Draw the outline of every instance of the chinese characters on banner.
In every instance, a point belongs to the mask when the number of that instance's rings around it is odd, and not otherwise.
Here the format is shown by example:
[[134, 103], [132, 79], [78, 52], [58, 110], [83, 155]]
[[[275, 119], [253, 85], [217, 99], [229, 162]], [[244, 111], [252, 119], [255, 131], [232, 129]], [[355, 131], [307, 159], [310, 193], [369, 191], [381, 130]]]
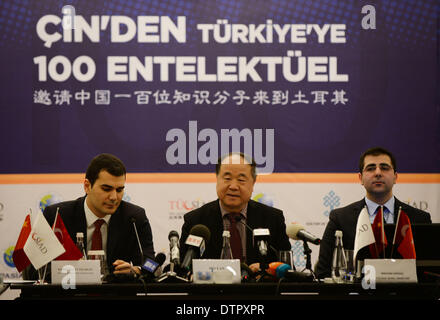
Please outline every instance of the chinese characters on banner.
[[125, 93], [113, 93], [109, 90], [96, 90], [93, 92], [83, 90], [75, 92], [71, 92], [68, 90], [55, 90], [52, 92], [40, 89], [34, 91], [33, 98], [33, 103], [36, 104], [65, 106], [78, 103], [82, 106], [91, 104], [100, 105], [110, 105], [112, 101], [126, 99], [135, 99], [137, 105], [175, 105], [187, 103], [192, 103], [196, 105], [217, 105], [232, 104], [236, 106], [240, 106], [244, 104], [261, 105], [279, 105], [284, 106], [297, 104], [344, 105], [349, 101], [347, 94], [343, 89], [330, 91], [324, 90], [315, 90], [307, 92], [302, 91], [276, 90], [269, 91], [259, 90], [252, 93], [242, 90], [238, 90], [231, 92], [224, 90], [214, 92], [206, 90], [195, 90], [192, 92], [184, 92], [177, 90], [173, 92], [164, 89], [155, 91], [141, 90]]

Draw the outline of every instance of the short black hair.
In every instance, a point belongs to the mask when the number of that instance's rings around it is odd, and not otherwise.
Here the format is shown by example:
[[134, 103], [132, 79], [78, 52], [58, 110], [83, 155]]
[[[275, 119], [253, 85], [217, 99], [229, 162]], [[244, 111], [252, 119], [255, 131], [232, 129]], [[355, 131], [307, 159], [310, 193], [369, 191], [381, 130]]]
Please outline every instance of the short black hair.
[[238, 155], [246, 161], [248, 162], [251, 167], [251, 175], [254, 181], [255, 181], [257, 176], [256, 169], [256, 163], [253, 158], [241, 152], [231, 152], [229, 153], [224, 155], [220, 157], [219, 158], [216, 165], [216, 175], [217, 177], [220, 171], [221, 165], [221, 164], [225, 158], [226, 158], [233, 155]]
[[122, 161], [117, 157], [111, 154], [105, 153], [96, 156], [92, 159], [87, 169], [86, 174], [86, 179], [88, 179], [92, 187], [98, 178], [100, 171], [106, 171], [110, 174], [114, 176], [119, 177], [126, 174], [126, 169]]
[[396, 164], [396, 160], [394, 156], [391, 152], [384, 148], [380, 147], [376, 147], [366, 150], [361, 156], [359, 162], [359, 172], [362, 173], [365, 165], [364, 160], [366, 156], [371, 155], [376, 156], [385, 154], [385, 155], [389, 156], [394, 171], [395, 173], [397, 169]]

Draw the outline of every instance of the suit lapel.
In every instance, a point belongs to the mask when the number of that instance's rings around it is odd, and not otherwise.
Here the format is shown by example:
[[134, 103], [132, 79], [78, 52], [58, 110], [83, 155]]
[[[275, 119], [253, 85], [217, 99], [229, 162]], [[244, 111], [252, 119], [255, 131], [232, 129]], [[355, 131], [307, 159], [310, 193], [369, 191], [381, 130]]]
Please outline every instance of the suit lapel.
[[[262, 222], [260, 221], [258, 213], [256, 208], [252, 200], [248, 201], [247, 214], [246, 222], [248, 225], [252, 230], [260, 227]], [[253, 243], [253, 235], [251, 231], [246, 228], [246, 260], [251, 261], [253, 261], [257, 259], [254, 248]]]
[[223, 222], [220, 208], [219, 201], [218, 199], [210, 209], [208, 214], [202, 224], [205, 224], [211, 232], [210, 247], [212, 248], [214, 256], [218, 251], [218, 256], [220, 256], [222, 246]]
[[398, 223], [397, 222], [399, 209], [400, 206], [403, 212], [404, 211], [407, 215], [411, 222], [412, 223], [414, 223], [414, 218], [413, 209], [405, 203], [402, 202], [396, 198], [395, 198], [394, 217], [394, 224]]
[[[123, 205], [122, 201], [117, 210], [111, 217], [109, 221], [108, 231], [107, 238], [107, 247], [106, 252], [108, 259], [114, 259], [107, 262], [113, 262], [116, 255], [116, 250], [118, 243], [123, 242], [122, 233], [124, 229], [123, 225], [125, 222], [122, 215], [121, 211], [121, 207]], [[126, 238], [125, 241], [129, 241]]]
[[353, 214], [357, 222], [359, 215], [363, 208], [367, 206], [366, 205], [365, 198], [363, 198], [363, 199], [353, 204]]
[[397, 220], [399, 211], [399, 207], [402, 207], [402, 203], [396, 198], [395, 197], [394, 212], [393, 214], [394, 224], [398, 223], [397, 222]]

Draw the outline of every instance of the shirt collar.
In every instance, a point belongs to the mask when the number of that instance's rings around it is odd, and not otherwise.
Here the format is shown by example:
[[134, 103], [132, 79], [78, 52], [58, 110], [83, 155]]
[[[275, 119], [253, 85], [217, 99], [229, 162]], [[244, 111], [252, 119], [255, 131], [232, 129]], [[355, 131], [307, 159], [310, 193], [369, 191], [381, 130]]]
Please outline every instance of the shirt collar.
[[88, 206], [86, 201], [87, 197], [86, 197], [84, 201], [84, 209], [86, 218], [87, 226], [88, 227], [89, 227], [94, 224], [95, 221], [99, 219], [103, 219], [106, 223], [107, 224], [109, 224], [109, 221], [111, 217], [111, 215], [106, 215], [105, 217], [101, 218], [97, 217], [91, 210]]
[[[375, 215], [377, 209], [380, 205], [372, 201], [366, 197], [365, 196], [365, 200], [367, 207], [369, 215], [371, 216]], [[393, 195], [383, 206], [387, 208], [389, 212], [393, 214], [394, 212], [395, 201], [395, 197]]]
[[[229, 212], [225, 209], [224, 209], [220, 200], [219, 201], [220, 209], [222, 216], [223, 219], [227, 213], [228, 214], [231, 212]], [[242, 209], [240, 213], [244, 218], [245, 220], [247, 217], [247, 211], [248, 203], [246, 203], [245, 207]]]

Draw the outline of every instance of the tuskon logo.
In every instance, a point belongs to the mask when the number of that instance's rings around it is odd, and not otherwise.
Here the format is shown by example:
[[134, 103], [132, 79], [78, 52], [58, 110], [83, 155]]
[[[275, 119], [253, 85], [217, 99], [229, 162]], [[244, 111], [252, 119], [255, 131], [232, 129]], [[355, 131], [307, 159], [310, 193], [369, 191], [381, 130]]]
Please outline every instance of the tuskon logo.
[[168, 200], [169, 206], [169, 219], [172, 220], [182, 220], [184, 214], [192, 210], [199, 208], [207, 202], [200, 198], [191, 200], [178, 198], [180, 199], [172, 200]]
[[324, 216], [328, 217], [331, 211], [336, 208], [340, 205], [340, 198], [332, 189], [328, 194], [324, 196], [323, 201], [324, 206], [329, 208], [324, 212]]
[[59, 195], [50, 193], [50, 194], [45, 195], [40, 199], [39, 204], [39, 208], [43, 213], [46, 208], [46, 207], [50, 206], [50, 205], [58, 203], [62, 201], [62, 199]]
[[170, 211], [177, 212], [186, 212], [199, 208], [205, 204], [206, 202], [200, 198], [191, 200], [178, 198], [180, 199], [174, 200], [169, 200], [169, 205]]
[[15, 268], [15, 264], [14, 264], [12, 255], [14, 251], [15, 247], [16, 246], [9, 246], [5, 251], [3, 255], [3, 259], [5, 263], [8, 267]]
[[272, 198], [271, 198], [266, 194], [262, 193], [258, 193], [251, 199], [255, 201], [266, 205], [272, 207], [274, 206], [274, 202]]

